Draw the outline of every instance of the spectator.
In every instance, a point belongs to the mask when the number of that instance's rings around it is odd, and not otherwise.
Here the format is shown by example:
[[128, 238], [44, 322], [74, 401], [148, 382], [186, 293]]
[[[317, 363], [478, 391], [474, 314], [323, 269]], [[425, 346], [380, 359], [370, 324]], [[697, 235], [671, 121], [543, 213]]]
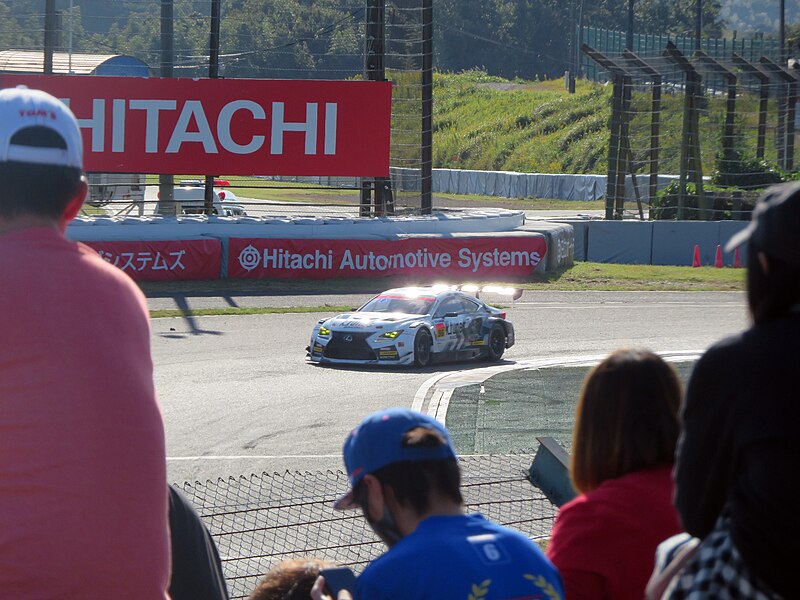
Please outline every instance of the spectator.
[[681, 575], [670, 598], [688, 598], [694, 590], [707, 597], [768, 598], [796, 598], [795, 559], [800, 526], [791, 482], [800, 469], [800, 405], [796, 378], [800, 356], [800, 182], [770, 188], [758, 202], [750, 225], [726, 245], [727, 252], [747, 241], [747, 290], [749, 307], [754, 323], [748, 330], [713, 345], [698, 362], [690, 379], [682, 412], [682, 430], [675, 469], [676, 505], [685, 530], [704, 541]]
[[66, 224], [79, 213], [87, 188], [83, 174], [81, 134], [76, 119], [66, 106], [45, 92], [20, 88], [0, 90], [0, 277], [0, 517], [0, 595], [7, 598], [96, 598], [111, 594], [115, 599], [166, 599], [170, 569], [164, 431], [153, 383], [148, 314], [143, 295], [124, 273], [99, 258], [90, 248], [65, 239]]
[[319, 559], [311, 559], [307, 560], [287, 560], [280, 563], [266, 574], [252, 593], [249, 600], [309, 600], [312, 588], [322, 569], [330, 568], [336, 565]]
[[464, 515], [458, 463], [452, 441], [446, 429], [433, 418], [406, 409], [396, 408], [371, 414], [349, 434], [344, 445], [344, 460], [352, 489], [334, 505], [340, 509], [360, 507], [366, 520], [390, 549], [370, 564], [358, 579], [355, 597], [364, 600], [398, 599], [433, 600], [465, 600], [471, 597], [486, 600], [537, 597], [554, 599], [563, 597], [560, 577], [536, 544], [520, 533], [492, 522], [478, 514]]
[[546, 553], [563, 576], [567, 600], [592, 599], [641, 600], [654, 565], [655, 550], [660, 541], [681, 531], [678, 518], [672, 504], [671, 471], [678, 431], [678, 413], [682, 386], [673, 368], [657, 355], [645, 349], [626, 349], [613, 352], [587, 375], [576, 408], [570, 476], [579, 496], [563, 506], [558, 515]]

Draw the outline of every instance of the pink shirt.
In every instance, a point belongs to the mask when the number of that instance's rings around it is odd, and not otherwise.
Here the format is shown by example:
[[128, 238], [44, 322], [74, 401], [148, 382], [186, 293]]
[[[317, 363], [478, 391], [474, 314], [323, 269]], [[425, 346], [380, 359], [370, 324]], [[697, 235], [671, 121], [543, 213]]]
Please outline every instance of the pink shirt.
[[558, 515], [546, 553], [561, 573], [564, 584], [566, 600], [578, 600], [585, 599], [642, 600], [646, 584], [654, 568], [656, 546], [665, 539], [682, 531], [675, 510], [672, 505], [671, 465], [657, 468], [637, 471], [616, 479], [604, 481], [599, 487], [584, 495], [579, 496], [562, 507]]
[[143, 295], [127, 276], [101, 259], [88, 247], [68, 241], [55, 229], [31, 228], [0, 235], [0, 596], [11, 598], [107, 598], [139, 600], [166, 598], [169, 576], [169, 547], [164, 430], [153, 384], [148, 315]]

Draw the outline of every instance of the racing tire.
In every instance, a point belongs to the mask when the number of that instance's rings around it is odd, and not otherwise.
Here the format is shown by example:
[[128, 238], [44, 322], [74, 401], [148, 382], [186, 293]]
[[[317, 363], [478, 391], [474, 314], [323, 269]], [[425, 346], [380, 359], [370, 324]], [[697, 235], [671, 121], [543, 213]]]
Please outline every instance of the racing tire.
[[433, 343], [431, 335], [428, 330], [423, 328], [418, 331], [415, 337], [414, 344], [414, 365], [417, 367], [425, 367], [430, 364], [432, 355], [432, 351], [431, 351]]
[[484, 360], [494, 362], [501, 360], [505, 349], [506, 337], [504, 328], [499, 324], [495, 324], [490, 331], [487, 348], [487, 353]]

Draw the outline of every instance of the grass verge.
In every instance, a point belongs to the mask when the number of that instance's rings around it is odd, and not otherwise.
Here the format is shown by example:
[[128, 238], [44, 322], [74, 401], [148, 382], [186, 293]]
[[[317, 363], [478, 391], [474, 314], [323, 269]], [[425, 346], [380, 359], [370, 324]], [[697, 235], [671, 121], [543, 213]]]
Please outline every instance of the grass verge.
[[[145, 294], [151, 297], [207, 297], [239, 295], [270, 297], [273, 305], [280, 296], [292, 296], [292, 301], [283, 306], [247, 308], [225, 307], [184, 310], [176, 309], [150, 311], [152, 318], [189, 316], [327, 312], [336, 313], [350, 310], [351, 304], [316, 304], [318, 299], [309, 298], [308, 304], [298, 301], [297, 296], [327, 295], [372, 294], [394, 287], [440, 283], [440, 280], [422, 281], [405, 278], [381, 278], [377, 279], [339, 279], [330, 281], [224, 280], [195, 282], [139, 283]], [[745, 282], [745, 269], [702, 267], [698, 268], [686, 267], [641, 265], [624, 265], [580, 262], [566, 270], [550, 273], [537, 273], [530, 280], [519, 281], [493, 282], [536, 291], [743, 291]]]
[[561, 272], [539, 274], [538, 281], [523, 285], [524, 289], [546, 289], [570, 291], [743, 291], [745, 283], [745, 269], [703, 267], [696, 268], [677, 266], [634, 265], [608, 264], [581, 262]]
[[353, 307], [349, 305], [336, 306], [327, 304], [320, 306], [290, 307], [234, 308], [235, 307], [219, 308], [193, 309], [191, 310], [171, 309], [151, 310], [150, 313], [151, 318], [166, 318], [190, 316], [231, 315], [276, 314], [299, 313], [325, 312], [340, 313], [350, 311]]

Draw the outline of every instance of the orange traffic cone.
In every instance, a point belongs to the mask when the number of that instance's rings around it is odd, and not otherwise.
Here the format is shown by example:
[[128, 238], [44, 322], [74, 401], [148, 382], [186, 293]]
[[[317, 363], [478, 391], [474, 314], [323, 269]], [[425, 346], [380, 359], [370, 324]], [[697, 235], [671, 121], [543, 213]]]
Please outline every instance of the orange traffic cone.
[[696, 244], [694, 248], [693, 260], [692, 267], [700, 267], [702, 266], [700, 258], [700, 252], [699, 245]]
[[742, 266], [739, 247], [737, 247], [734, 252], [734, 258], [733, 267], [736, 268], [742, 268]]
[[717, 245], [715, 258], [715, 262], [714, 264], [715, 268], [723, 268], [722, 250], [720, 245]]

